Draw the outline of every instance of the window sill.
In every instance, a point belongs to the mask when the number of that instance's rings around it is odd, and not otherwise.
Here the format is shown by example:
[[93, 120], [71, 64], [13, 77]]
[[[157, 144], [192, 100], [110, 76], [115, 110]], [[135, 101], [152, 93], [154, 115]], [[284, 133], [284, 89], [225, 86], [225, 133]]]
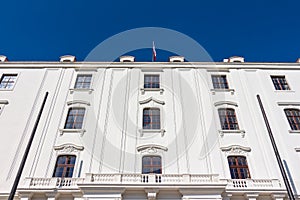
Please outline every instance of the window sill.
[[0, 91], [13, 91], [13, 88], [6, 89], [4, 88], [0, 88]]
[[140, 129], [139, 132], [140, 132], [140, 136], [143, 137], [144, 133], [161, 133], [161, 135], [163, 138], [165, 131], [166, 133], [165, 129]]
[[274, 90], [274, 92], [279, 93], [287, 93], [285, 92], [290, 93], [295, 93], [295, 90]]
[[75, 91], [78, 92], [88, 92], [89, 94], [93, 92], [94, 90], [90, 88], [85, 88], [87, 89], [83, 88], [73, 88], [69, 89], [69, 90], [71, 94], [75, 92]]
[[84, 132], [86, 132], [86, 130], [84, 129], [59, 129], [60, 133], [60, 135], [63, 135], [65, 133], [80, 133], [80, 136], [83, 136]]
[[300, 134], [300, 130], [289, 130], [289, 133]]
[[232, 96], [234, 94], [235, 90], [233, 89], [211, 89], [212, 94], [215, 95], [217, 91], [218, 92], [230, 92]]
[[245, 130], [219, 130], [219, 133], [222, 138], [225, 134], [241, 134], [241, 137], [244, 138], [245, 134]]
[[155, 92], [159, 91], [161, 95], [162, 93], [163, 95], [164, 89], [160, 88], [142, 88], [140, 89], [142, 94], [145, 94], [146, 90], [148, 93], [148, 91], [151, 92]]

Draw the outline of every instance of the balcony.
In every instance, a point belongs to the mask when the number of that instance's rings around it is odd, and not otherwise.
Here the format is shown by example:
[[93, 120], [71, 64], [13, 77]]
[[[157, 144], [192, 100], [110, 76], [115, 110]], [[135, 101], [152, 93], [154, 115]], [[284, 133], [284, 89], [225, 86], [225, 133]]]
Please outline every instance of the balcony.
[[283, 188], [279, 180], [275, 179], [227, 179], [227, 184], [226, 189], [231, 189], [236, 190], [243, 189], [241, 190], [250, 189], [276, 189]]
[[161, 184], [162, 186], [169, 185], [176, 185], [180, 186], [184, 185], [186, 186], [191, 185], [196, 186], [221, 186], [228, 191], [233, 190], [231, 191], [260, 190], [284, 190], [284, 186], [276, 179], [219, 179], [218, 175], [212, 174], [191, 174], [193, 175], [187, 174], [86, 174], [86, 178], [29, 178], [25, 179], [24, 184], [19, 187], [26, 190], [35, 189], [78, 189], [78, 184], [82, 186], [83, 185], [120, 185], [133, 186], [140, 185], [138, 186], [156, 185], [158, 188]]
[[77, 184], [84, 183], [84, 178], [26, 178], [24, 182], [23, 188], [30, 188], [35, 189], [40, 188], [38, 189], [43, 189], [66, 188], [70, 189], [74, 188], [78, 188]]
[[108, 184], [191, 184], [212, 183], [219, 183], [218, 175], [195, 175], [167, 174], [88, 174], [87, 178], [89, 178], [91, 182], [95, 183]]

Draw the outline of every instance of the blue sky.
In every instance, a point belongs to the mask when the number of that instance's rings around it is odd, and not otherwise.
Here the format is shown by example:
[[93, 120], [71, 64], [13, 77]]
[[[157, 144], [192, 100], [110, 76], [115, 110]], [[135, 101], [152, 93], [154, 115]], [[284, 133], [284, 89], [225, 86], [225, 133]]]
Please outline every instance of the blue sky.
[[[119, 1], [109, 0], [105, 1], [95, 0], [57, 0], [47, 1], [35, 0], [21, 1], [12, 0], [1, 2], [0, 54], [6, 55], [12, 61], [30, 60], [57, 61], [59, 56], [67, 54], [75, 55], [78, 60], [83, 60], [94, 47], [109, 37], [126, 30], [141, 27], [161, 27], [175, 30], [187, 35], [194, 39], [206, 49], [215, 62], [233, 55], [240, 55], [245, 57], [246, 61], [294, 62], [300, 55], [300, 1], [295, 0], [285, 1], [264, 0], [240, 1], [235, 0], [229, 1], [220, 0], [216, 1], [187, 0], [183, 1], [171, 0], [161, 0], [143, 1], [139, 0]], [[137, 54], [139, 61], [151, 59], [151, 50], [149, 49]], [[168, 54], [158, 51], [158, 61], [166, 61]]]

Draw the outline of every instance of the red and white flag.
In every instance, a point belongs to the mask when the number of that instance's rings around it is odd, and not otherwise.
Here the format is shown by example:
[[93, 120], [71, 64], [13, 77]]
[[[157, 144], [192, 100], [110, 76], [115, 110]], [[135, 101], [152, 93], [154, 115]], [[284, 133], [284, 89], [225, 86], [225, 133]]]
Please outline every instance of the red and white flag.
[[153, 40], [152, 54], [152, 61], [156, 61], [156, 53], [154, 41]]

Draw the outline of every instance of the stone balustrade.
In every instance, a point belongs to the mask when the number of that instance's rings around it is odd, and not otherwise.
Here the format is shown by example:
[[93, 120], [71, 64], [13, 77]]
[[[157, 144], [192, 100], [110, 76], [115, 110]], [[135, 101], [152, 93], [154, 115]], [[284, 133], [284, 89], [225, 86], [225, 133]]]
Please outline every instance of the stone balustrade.
[[275, 179], [227, 179], [227, 189], [237, 189], [241, 188], [242, 189], [261, 188], [282, 188], [282, 186], [279, 180]]
[[78, 188], [78, 184], [129, 184], [170, 184], [174, 185], [199, 184], [222, 184], [226, 185], [226, 189], [243, 189], [282, 188], [283, 186], [281, 185], [279, 180], [273, 179], [219, 179], [218, 175], [212, 174], [205, 175], [197, 174], [86, 174], [86, 178], [26, 178], [24, 184], [20, 187], [23, 188]]

